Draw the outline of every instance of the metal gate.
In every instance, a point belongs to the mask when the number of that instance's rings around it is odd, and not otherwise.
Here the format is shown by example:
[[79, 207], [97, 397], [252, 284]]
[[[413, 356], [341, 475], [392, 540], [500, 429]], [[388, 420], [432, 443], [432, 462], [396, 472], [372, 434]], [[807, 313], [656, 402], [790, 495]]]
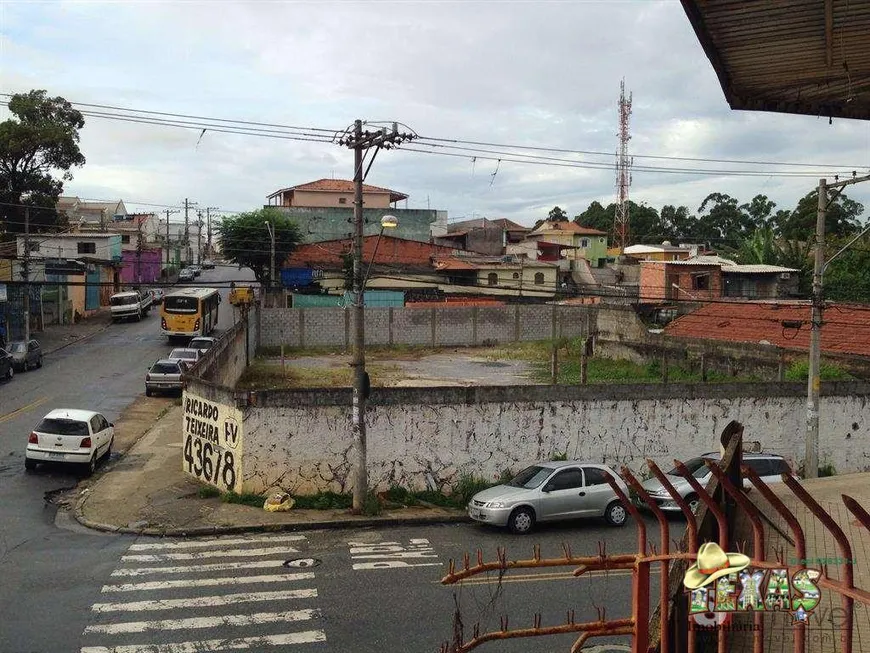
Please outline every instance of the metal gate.
[[100, 280], [101, 276], [99, 267], [96, 267], [93, 271], [89, 270], [86, 277], [86, 285], [85, 310], [97, 310], [100, 306]]
[[[573, 567], [575, 578], [596, 570], [631, 570], [631, 617], [609, 620], [601, 608], [595, 621], [576, 622], [571, 608], [564, 623], [544, 626], [540, 613], [525, 616], [530, 628], [511, 628], [508, 615], [502, 616], [499, 630], [484, 632], [475, 624], [468, 640], [460, 615], [454, 617], [453, 638], [441, 646], [441, 653], [466, 653], [488, 642], [509, 639], [579, 633], [570, 653], [579, 653], [591, 638], [620, 635], [631, 636], [631, 653], [680, 653], [750, 651], [758, 653], [765, 651], [765, 625], [770, 626], [771, 618], [792, 612], [769, 612], [766, 607], [727, 615], [714, 627], [700, 627], [689, 615], [689, 598], [682, 584], [687, 568], [698, 560], [699, 548], [703, 541], [716, 543], [724, 552], [740, 548], [734, 538], [734, 525], [748, 519], [753, 549], [748, 568], [771, 579], [783, 569], [791, 589], [795, 573], [808, 570], [805, 532], [792, 510], [752, 470], [742, 465], [742, 425], [732, 421], [721, 435], [725, 452], [721, 463], [707, 461], [714, 476], [705, 489], [679, 460], [674, 464], [702, 501], [696, 515], [653, 461], [646, 461], [651, 474], [658, 479], [687, 518], [687, 532], [677, 551], [671, 551], [669, 520], [630, 470], [623, 467], [620, 475], [632, 491], [632, 498], [626, 496], [611, 476], [606, 480], [634, 518], [638, 543], [634, 553], [608, 555], [602, 541], [597, 556], [573, 557], [570, 546], [563, 543], [563, 557], [541, 558], [539, 545], [534, 547], [532, 558], [509, 560], [505, 549], [499, 547], [495, 560], [485, 561], [479, 549], [474, 562], [468, 553], [460, 564], [450, 559], [448, 573], [441, 581], [447, 586], [479, 574], [494, 572], [506, 574], [515, 569]], [[855, 603], [870, 609], [870, 591], [854, 587], [854, 561], [851, 542], [837, 522], [789, 473], [781, 476], [795, 503], [811, 513], [838, 548], [833, 574], [826, 560], [817, 574], [816, 589], [831, 592], [840, 604], [833, 650], [839, 653], [870, 651], [870, 641], [855, 645]], [[796, 618], [786, 626], [791, 645], [778, 648], [799, 653], [821, 651], [821, 646], [808, 646], [807, 622]], [[745, 477], [787, 526], [786, 533], [741, 490]], [[859, 526], [870, 531], [870, 515], [850, 496], [842, 495], [842, 503]], [[646, 524], [636, 504], [642, 504], [654, 514], [659, 529], [658, 545], [648, 541]], [[657, 565], [661, 576], [658, 607], [650, 619], [650, 570]], [[775, 530], [787, 540], [794, 555], [787, 558], [784, 546], [772, 552], [766, 543]], [[790, 594], [786, 594], [789, 611], [793, 606]]]

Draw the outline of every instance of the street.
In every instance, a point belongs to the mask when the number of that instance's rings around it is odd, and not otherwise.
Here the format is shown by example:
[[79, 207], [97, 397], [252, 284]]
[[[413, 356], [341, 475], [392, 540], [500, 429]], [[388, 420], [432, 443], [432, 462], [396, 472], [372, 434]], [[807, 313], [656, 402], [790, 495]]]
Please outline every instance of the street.
[[[468, 580], [460, 586], [446, 587], [437, 582], [446, 572], [448, 559], [483, 551], [485, 560], [495, 559], [497, 547], [506, 546], [508, 558], [531, 558], [533, 544], [540, 544], [543, 556], [562, 556], [561, 542], [569, 542], [574, 555], [596, 555], [599, 541], [606, 541], [608, 553], [635, 551], [635, 527], [613, 528], [597, 521], [543, 526], [526, 538], [468, 523], [430, 526], [242, 535], [177, 541], [89, 532], [45, 499], [47, 493], [74, 486], [79, 477], [56, 467], [43, 466], [35, 473], [24, 473], [23, 452], [27, 434], [43, 414], [55, 407], [91, 408], [115, 421], [144, 390], [143, 378], [147, 366], [172, 348], [159, 333], [159, 314], [154, 310], [144, 321], [112, 325], [95, 335], [46, 357], [43, 369], [18, 375], [0, 390], [0, 521], [0, 610], [4, 616], [0, 640], [1, 653], [178, 653], [209, 650], [378, 651], [434, 651], [454, 633], [454, 613], [459, 607], [466, 640], [478, 621], [482, 631], [499, 628], [500, 616], [508, 614], [510, 627], [530, 627], [535, 613], [540, 611], [543, 625], [563, 624], [571, 609], [577, 622], [598, 618], [595, 606], [606, 608], [608, 618], [626, 617], [630, 611], [630, 574], [622, 571], [573, 579], [569, 567], [515, 571], [500, 579], [495, 572]], [[485, 644], [481, 649], [506, 652], [568, 650], [573, 636]], [[203, 282], [244, 278], [234, 266], [203, 272]], [[221, 307], [220, 328], [228, 328], [234, 316], [226, 300]], [[672, 538], [681, 536], [682, 523], [672, 522]]]

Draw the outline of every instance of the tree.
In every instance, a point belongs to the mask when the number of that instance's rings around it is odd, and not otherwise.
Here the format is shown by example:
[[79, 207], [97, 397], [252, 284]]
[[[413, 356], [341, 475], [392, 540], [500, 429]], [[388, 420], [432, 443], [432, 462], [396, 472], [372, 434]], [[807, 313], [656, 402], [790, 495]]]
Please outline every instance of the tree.
[[740, 208], [749, 218], [753, 224], [757, 227], [767, 226], [771, 220], [772, 213], [776, 206], [775, 202], [771, 201], [767, 196], [759, 194], [754, 197], [749, 203], [743, 204]]
[[[831, 261], [825, 273], [824, 282], [824, 298], [839, 301], [870, 302], [870, 274], [866, 271], [870, 270], [870, 237], [864, 236], [852, 245], [836, 258]], [[826, 242], [826, 260], [833, 256], [851, 239], [839, 238]]]
[[[775, 222], [775, 227], [779, 236], [789, 239], [808, 241], [814, 239], [818, 207], [818, 191], [814, 190], [800, 200], [795, 210], [789, 213], [778, 213]], [[845, 194], [839, 194], [829, 205], [826, 213], [825, 226], [826, 234], [836, 238], [856, 233], [860, 227], [859, 217], [863, 212], [864, 208], [862, 204], [850, 199]]]
[[[644, 203], [638, 204], [630, 200], [628, 204], [629, 220], [629, 241], [634, 242], [661, 242], [664, 236], [661, 220], [657, 211]], [[585, 211], [575, 217], [574, 221], [578, 224], [607, 232], [612, 240], [616, 211], [616, 203], [611, 203], [605, 209], [598, 201], [593, 201]]]
[[737, 261], [742, 264], [759, 264], [778, 265], [782, 257], [782, 251], [777, 242], [776, 235], [771, 227], [760, 227], [750, 237], [742, 241], [736, 253]]
[[282, 264], [302, 240], [302, 234], [297, 224], [279, 209], [272, 207], [257, 210], [240, 214], [232, 218], [224, 218], [219, 228], [223, 254], [229, 261], [250, 268], [254, 273], [256, 280], [262, 284], [269, 284], [271, 280], [270, 260], [271, 240], [267, 223], [272, 223], [275, 234], [275, 266], [279, 272]]
[[567, 213], [563, 209], [556, 205], [548, 214], [548, 220], [555, 222], [564, 222], [569, 220]]
[[71, 168], [84, 165], [85, 159], [79, 148], [79, 131], [84, 125], [83, 115], [62, 97], [49, 98], [45, 90], [33, 90], [28, 93], [13, 95], [7, 105], [13, 117], [0, 123], [0, 203], [0, 216], [5, 216], [5, 226], [7, 234], [23, 233], [25, 209], [21, 205], [43, 208], [31, 212], [31, 231], [40, 231], [62, 223], [54, 209], [63, 191], [63, 182], [72, 179]]
[[676, 207], [672, 205], [666, 205], [662, 207], [660, 214], [660, 220], [664, 237], [669, 240], [674, 241], [689, 241], [693, 240], [697, 225], [697, 220], [695, 216], [691, 215], [688, 208], [684, 206]]
[[739, 247], [739, 243], [750, 236], [757, 226], [752, 217], [746, 210], [746, 205], [740, 206], [737, 199], [722, 193], [711, 193], [704, 200], [698, 210], [700, 215], [698, 220], [696, 238], [720, 247], [733, 250]]
[[613, 226], [613, 213], [606, 209], [602, 204], [597, 201], [593, 201], [585, 211], [574, 217], [574, 222], [579, 225], [592, 228], [611, 233]]

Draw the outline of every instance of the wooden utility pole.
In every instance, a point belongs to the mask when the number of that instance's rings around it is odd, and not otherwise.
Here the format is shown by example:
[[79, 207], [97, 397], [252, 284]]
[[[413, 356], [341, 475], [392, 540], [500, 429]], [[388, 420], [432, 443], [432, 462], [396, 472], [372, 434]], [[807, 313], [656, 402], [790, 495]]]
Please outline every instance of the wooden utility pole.
[[30, 243], [29, 239], [30, 227], [30, 211], [29, 207], [25, 207], [25, 222], [24, 261], [22, 275], [25, 283], [24, 288], [23, 306], [24, 314], [23, 318], [24, 322], [24, 336], [25, 342], [29, 342], [30, 338], [30, 283], [29, 279], [30, 275]]
[[[341, 139], [340, 143], [354, 150], [353, 275], [354, 310], [355, 325], [352, 368], [353, 372], [352, 418], [353, 443], [355, 463], [353, 478], [353, 512], [358, 514], [362, 511], [368, 489], [368, 481], [366, 464], [367, 452], [365, 417], [365, 407], [369, 389], [369, 378], [365, 368], [365, 348], [363, 250], [364, 221], [363, 216], [363, 182], [380, 148], [390, 149], [416, 136], [399, 132], [394, 122], [391, 130], [383, 128], [372, 131], [364, 130], [362, 120], [356, 120], [351, 134]], [[375, 148], [367, 169], [363, 171], [364, 155], [370, 148]]]

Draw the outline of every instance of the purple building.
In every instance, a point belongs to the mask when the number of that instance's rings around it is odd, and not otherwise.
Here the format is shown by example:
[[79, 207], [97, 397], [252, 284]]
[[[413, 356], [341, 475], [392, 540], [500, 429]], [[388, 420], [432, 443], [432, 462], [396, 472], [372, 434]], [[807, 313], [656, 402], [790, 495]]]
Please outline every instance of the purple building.
[[122, 283], [137, 283], [138, 280], [145, 285], [159, 280], [162, 268], [162, 248], [143, 248], [141, 252], [134, 250], [126, 250], [122, 252], [122, 265], [120, 277]]

